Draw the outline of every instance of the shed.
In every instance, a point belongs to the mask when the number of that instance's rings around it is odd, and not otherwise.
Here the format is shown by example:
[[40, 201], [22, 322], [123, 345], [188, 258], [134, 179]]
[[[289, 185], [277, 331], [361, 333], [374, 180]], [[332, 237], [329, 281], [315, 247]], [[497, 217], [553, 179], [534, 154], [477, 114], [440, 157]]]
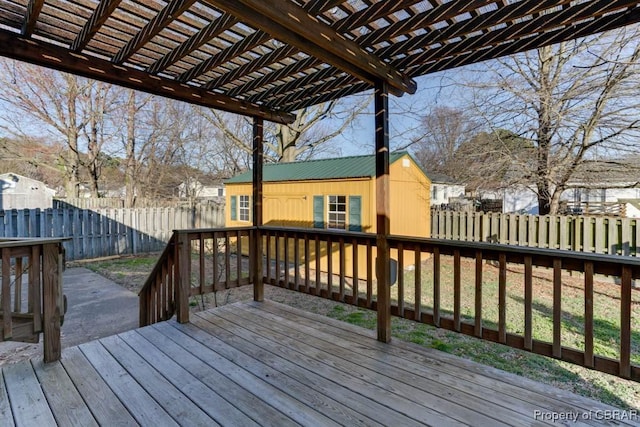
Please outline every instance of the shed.
[[[269, 226], [330, 229], [372, 233], [376, 232], [376, 190], [375, 155], [366, 155], [288, 163], [268, 164], [264, 166], [263, 210], [264, 225]], [[409, 153], [403, 151], [390, 153], [389, 167], [390, 223], [391, 234], [418, 237], [430, 237], [430, 191], [431, 181]], [[226, 181], [226, 203], [225, 222], [227, 227], [246, 226], [251, 222], [252, 192], [252, 171], [249, 170]], [[346, 254], [347, 275], [351, 276], [351, 252], [348, 246]], [[359, 270], [364, 272], [367, 267], [365, 254], [359, 254]], [[334, 251], [335, 265], [339, 262], [338, 255]], [[324, 269], [326, 259], [320, 262]], [[392, 258], [396, 255], [392, 249]]]
[[[264, 188], [263, 192], [264, 225], [346, 230], [376, 233], [375, 179], [375, 155], [366, 155], [288, 163], [268, 164], [264, 166]], [[431, 181], [410, 155], [404, 151], [390, 153], [390, 184], [391, 234], [418, 237], [430, 237], [430, 191]], [[246, 226], [251, 220], [252, 172], [249, 170], [226, 181], [226, 197], [227, 207], [225, 217], [226, 226]]]

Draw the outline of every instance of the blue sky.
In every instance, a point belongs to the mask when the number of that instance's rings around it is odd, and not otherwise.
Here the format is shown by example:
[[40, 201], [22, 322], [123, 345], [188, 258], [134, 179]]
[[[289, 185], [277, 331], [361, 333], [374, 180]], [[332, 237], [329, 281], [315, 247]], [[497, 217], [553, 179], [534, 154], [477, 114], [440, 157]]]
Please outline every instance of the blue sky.
[[[390, 96], [390, 145], [392, 149], [406, 146], [419, 130], [420, 122], [420, 117], [433, 108], [438, 106], [455, 108], [464, 105], [464, 90], [458, 82], [472, 70], [456, 69], [417, 78], [418, 89], [414, 95], [405, 94], [401, 97]], [[357, 155], [373, 153], [374, 141], [374, 132], [373, 99], [366, 110], [341, 136], [334, 138], [333, 144], [340, 148], [342, 156]], [[357, 95], [344, 102], [350, 103], [356, 103], [363, 99], [371, 98], [371, 92], [361, 95]]]

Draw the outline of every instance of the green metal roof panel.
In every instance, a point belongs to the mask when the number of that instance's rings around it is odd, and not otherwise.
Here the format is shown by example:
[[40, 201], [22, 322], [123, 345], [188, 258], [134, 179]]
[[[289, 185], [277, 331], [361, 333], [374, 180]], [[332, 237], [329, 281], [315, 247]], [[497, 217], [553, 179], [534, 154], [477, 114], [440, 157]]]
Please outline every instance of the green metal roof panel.
[[[375, 155], [366, 155], [364, 156], [356, 156], [328, 159], [321, 159], [298, 162], [265, 164], [263, 171], [263, 182], [317, 180], [374, 177], [376, 173], [375, 168]], [[248, 170], [227, 180], [225, 184], [252, 183], [252, 171]], [[390, 164], [408, 154], [406, 151], [390, 153]]]

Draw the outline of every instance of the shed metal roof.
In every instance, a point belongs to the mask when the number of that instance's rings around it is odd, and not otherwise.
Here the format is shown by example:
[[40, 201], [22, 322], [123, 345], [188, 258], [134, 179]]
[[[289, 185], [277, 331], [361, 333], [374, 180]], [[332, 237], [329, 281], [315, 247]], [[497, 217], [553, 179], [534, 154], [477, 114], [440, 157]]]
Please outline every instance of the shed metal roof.
[[413, 93], [416, 88], [414, 77], [511, 54], [640, 22], [640, 3], [627, 0], [230, 0], [1, 0], [0, 5], [0, 55], [188, 102], [279, 122], [293, 121], [292, 111], [368, 90], [377, 82], [386, 82], [392, 93]]
[[[263, 168], [263, 182], [300, 181], [375, 177], [376, 173], [375, 162], [375, 155], [365, 155], [326, 159], [320, 159], [297, 162], [265, 164]], [[248, 170], [227, 180], [225, 184], [252, 183], [252, 171]], [[409, 156], [406, 151], [389, 153], [389, 163], [391, 164], [405, 156]]]

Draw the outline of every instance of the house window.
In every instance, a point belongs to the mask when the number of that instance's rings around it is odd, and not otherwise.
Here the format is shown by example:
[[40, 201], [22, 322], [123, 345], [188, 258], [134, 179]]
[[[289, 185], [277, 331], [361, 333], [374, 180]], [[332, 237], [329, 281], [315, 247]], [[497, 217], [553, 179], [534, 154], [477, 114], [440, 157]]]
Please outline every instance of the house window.
[[239, 220], [248, 222], [250, 219], [250, 203], [249, 199], [250, 199], [248, 195], [240, 195], [239, 198]]
[[336, 229], [346, 229], [346, 217], [347, 211], [346, 200], [346, 196], [336, 196], [328, 196], [328, 221], [327, 228]]
[[219, 197], [223, 197], [224, 195], [224, 189], [222, 188], [218, 188], [217, 190], [217, 194]]

